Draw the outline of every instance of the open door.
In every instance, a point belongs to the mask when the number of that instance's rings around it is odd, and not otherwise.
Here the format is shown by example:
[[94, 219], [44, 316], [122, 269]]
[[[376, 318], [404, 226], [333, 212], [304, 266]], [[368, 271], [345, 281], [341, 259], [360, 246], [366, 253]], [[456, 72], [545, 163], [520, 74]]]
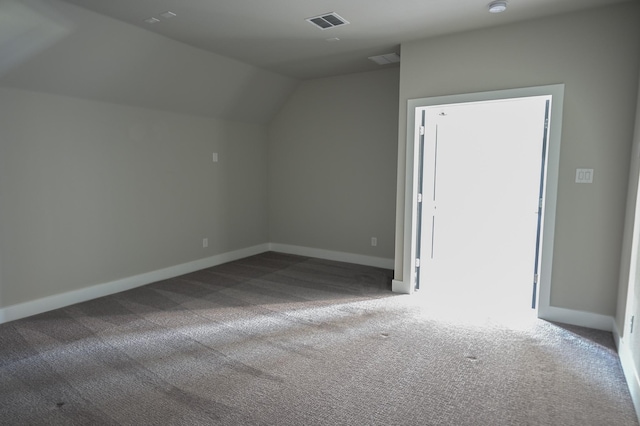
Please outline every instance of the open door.
[[523, 98], [426, 107], [421, 111], [418, 184], [417, 284], [428, 297], [440, 300], [439, 304], [507, 310], [529, 308], [537, 279], [541, 238], [546, 149], [546, 140], [550, 103], [549, 95]]

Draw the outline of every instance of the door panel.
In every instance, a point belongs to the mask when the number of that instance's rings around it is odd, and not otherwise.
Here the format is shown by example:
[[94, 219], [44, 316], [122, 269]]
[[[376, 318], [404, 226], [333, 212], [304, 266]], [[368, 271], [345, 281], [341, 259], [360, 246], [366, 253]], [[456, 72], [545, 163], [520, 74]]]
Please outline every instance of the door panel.
[[544, 123], [545, 97], [466, 104], [426, 109], [422, 222], [421, 241], [422, 248], [420, 274], [421, 285], [431, 296], [454, 302], [493, 305], [510, 300], [524, 307], [530, 306], [532, 288]]

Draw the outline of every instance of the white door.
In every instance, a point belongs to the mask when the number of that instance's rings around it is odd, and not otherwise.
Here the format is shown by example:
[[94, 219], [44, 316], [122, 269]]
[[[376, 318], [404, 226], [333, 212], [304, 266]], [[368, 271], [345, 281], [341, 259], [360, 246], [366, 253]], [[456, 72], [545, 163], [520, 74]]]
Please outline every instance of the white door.
[[549, 96], [451, 105], [425, 108], [425, 126], [422, 191], [419, 284], [428, 297], [442, 306], [508, 310], [513, 309], [527, 310], [531, 308], [537, 236], [541, 197], [541, 173], [545, 132], [545, 108]]

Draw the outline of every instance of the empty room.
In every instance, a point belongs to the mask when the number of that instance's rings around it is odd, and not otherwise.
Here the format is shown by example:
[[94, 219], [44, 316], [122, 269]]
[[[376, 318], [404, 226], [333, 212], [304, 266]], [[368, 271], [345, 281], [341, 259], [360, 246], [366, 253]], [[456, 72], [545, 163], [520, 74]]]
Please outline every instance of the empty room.
[[640, 267], [640, 2], [636, 0], [424, 0], [370, 1], [215, 0], [0, 0], [0, 425], [89, 425], [638, 425], [640, 417]]

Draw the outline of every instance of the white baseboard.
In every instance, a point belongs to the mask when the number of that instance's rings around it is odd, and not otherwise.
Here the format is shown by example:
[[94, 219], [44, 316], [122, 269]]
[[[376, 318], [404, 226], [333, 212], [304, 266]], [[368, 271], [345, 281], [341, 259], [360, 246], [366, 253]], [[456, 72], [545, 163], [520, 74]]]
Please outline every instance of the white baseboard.
[[548, 306], [546, 307], [540, 306], [538, 313], [539, 318], [549, 321], [557, 322], [585, 327], [595, 329], [606, 331], [613, 331], [614, 323], [614, 317], [594, 313], [568, 309]]
[[618, 348], [618, 352], [625, 377], [626, 381], [628, 385], [639, 423], [640, 421], [640, 375], [635, 366], [632, 353], [625, 339], [619, 335], [619, 331], [616, 324], [614, 322], [614, 339]]
[[613, 329], [612, 331], [615, 345], [619, 352], [620, 348], [621, 336], [617, 323], [614, 318]]
[[392, 292], [398, 293], [409, 294], [411, 293], [411, 283], [405, 281], [401, 281], [393, 279], [392, 284]]
[[131, 289], [162, 280], [171, 278], [236, 260], [269, 251], [269, 245], [265, 243], [251, 247], [224, 253], [174, 266], [113, 281], [92, 286], [23, 303], [0, 308], [0, 324], [14, 320], [34, 315], [78, 303]]
[[0, 309], [0, 324], [101, 297], [128, 290], [162, 280], [171, 278], [258, 254], [268, 251], [273, 251], [365, 265], [389, 269], [394, 269], [394, 260], [347, 253], [280, 244], [265, 243], [260, 245], [220, 254], [206, 258], [166, 268], [76, 290], [5, 307]]
[[275, 243], [270, 243], [269, 246], [271, 251], [323, 259], [328, 260], [344, 262], [393, 270], [395, 265], [394, 259], [388, 259], [356, 254], [319, 249], [299, 246]]

